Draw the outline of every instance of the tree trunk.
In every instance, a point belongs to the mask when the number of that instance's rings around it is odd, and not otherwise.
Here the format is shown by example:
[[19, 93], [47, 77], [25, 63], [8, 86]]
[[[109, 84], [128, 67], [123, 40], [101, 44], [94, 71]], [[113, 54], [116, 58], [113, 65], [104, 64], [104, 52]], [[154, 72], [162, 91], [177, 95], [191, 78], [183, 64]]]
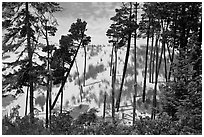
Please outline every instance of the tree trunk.
[[152, 78], [151, 76], [152, 80], [151, 80], [153, 84], [154, 80], [154, 75], [155, 69], [154, 71], [155, 67], [155, 58], [156, 54], [155, 56], [156, 52], [156, 48], [155, 48], [158, 43], [159, 37], [156, 37], [155, 43], [153, 56], [152, 67]]
[[148, 51], [149, 41], [149, 37], [150, 23], [150, 16], [149, 18], [149, 24], [147, 32], [147, 41], [146, 54], [145, 68], [145, 73], [144, 80], [143, 91], [142, 102], [144, 103], [145, 102], [146, 90], [146, 83], [147, 73], [147, 69], [148, 55]]
[[49, 120], [50, 123], [49, 123], [51, 127], [51, 122], [52, 111], [51, 107], [52, 103], [52, 76], [51, 71], [49, 77], [50, 75], [50, 87], [49, 85], [50, 90], [48, 91], [50, 91], [49, 96], [49, 113], [50, 111], [49, 116], [49, 118], [50, 122]]
[[106, 107], [106, 93], [105, 91], [104, 98], [104, 102], [103, 115], [103, 119], [105, 119], [105, 115]]
[[79, 76], [79, 72], [76, 60], [75, 61], [76, 68], [78, 75], [77, 73], [79, 82], [80, 91], [80, 95], [81, 103], [82, 101], [83, 97], [82, 99], [83, 88], [81, 84], [80, 77]]
[[114, 73], [115, 67], [113, 64], [113, 66], [112, 70], [113, 68], [112, 73], [113, 71], [112, 78], [112, 119], [114, 124], [115, 118], [114, 119], [115, 114], [115, 104], [114, 106], [115, 100], [115, 87], [114, 83], [115, 85], [114, 78]]
[[112, 73], [112, 68], [113, 58], [113, 54], [114, 50], [113, 52], [114, 48], [115, 47], [112, 47], [111, 58], [110, 71], [110, 77]]
[[33, 73], [32, 75], [33, 71], [32, 73], [33, 70], [32, 67], [33, 69], [32, 58], [32, 54], [33, 54], [30, 41], [30, 36], [31, 38], [30, 34], [31, 36], [30, 32], [29, 13], [28, 7], [29, 5], [27, 1], [26, 3], [26, 23], [27, 43], [28, 56], [29, 60], [29, 78], [30, 94], [30, 117], [31, 123], [34, 123], [34, 105], [33, 101], [34, 95], [33, 78]]
[[86, 46], [84, 45], [83, 44], [84, 48], [85, 57], [84, 60], [84, 81], [83, 86], [85, 86], [86, 74], [86, 55], [87, 57], [86, 52]]
[[27, 88], [26, 100], [25, 111], [25, 117], [27, 115], [27, 111], [28, 101], [29, 89], [29, 85]]
[[[48, 128], [49, 118], [49, 97], [50, 97], [49, 93], [49, 89], [47, 89], [48, 91], [47, 90], [46, 101], [46, 128]], [[49, 78], [48, 77], [48, 79], [49, 79]]]
[[46, 118], [45, 122], [46, 128], [48, 128], [49, 118], [49, 90], [47, 91], [46, 100]]
[[163, 47], [164, 51], [164, 59], [165, 71], [165, 75], [166, 83], [168, 81], [167, 74], [167, 67], [166, 56], [165, 51], [166, 53], [165, 44], [164, 42], [164, 49]]
[[[135, 72], [134, 77], [134, 81], [135, 79], [134, 86], [134, 90], [135, 92], [133, 98], [133, 127], [135, 125], [136, 111], [136, 104], [137, 90], [137, 65], [136, 50], [137, 52], [136, 47], [137, 49], [136, 45], [137, 33], [137, 29], [135, 29], [134, 42], [134, 74]], [[135, 16], [136, 21], [135, 21], [137, 25], [137, 1], [136, 3], [136, 9], [135, 13], [136, 17]]]
[[61, 97], [61, 101], [60, 108], [60, 112], [62, 115], [63, 105], [63, 92], [62, 90]]
[[117, 64], [117, 49], [115, 44], [114, 48], [115, 46], [114, 50], [115, 48], [115, 62], [113, 66], [112, 75], [112, 114], [113, 124], [115, 121], [115, 84], [116, 78]]
[[169, 23], [167, 21], [166, 29], [164, 26], [163, 29], [163, 41], [162, 39], [163, 48], [164, 52], [163, 50], [164, 54], [164, 58], [165, 72], [165, 77], [167, 83], [168, 80], [167, 73], [167, 69], [166, 56], [165, 51], [166, 53], [166, 47], [165, 49], [166, 41], [166, 34], [165, 34], [168, 28]]
[[157, 74], [158, 70], [157, 72], [158, 68], [158, 55], [159, 57], [158, 53], [159, 55], [158, 50], [158, 37], [160, 36], [157, 36], [157, 39], [155, 44], [156, 52], [156, 59], [155, 74], [155, 84], [153, 96], [153, 103], [152, 112], [151, 119], [154, 119], [155, 118], [155, 114], [156, 100], [156, 93], [157, 79]]
[[152, 29], [153, 33], [152, 31], [152, 38], [151, 49], [150, 58], [149, 71], [149, 83], [153, 82], [152, 79], [152, 72], [153, 74], [152, 69], [152, 64], [154, 60], [152, 58], [153, 54], [153, 50], [154, 38], [154, 29]]
[[[124, 82], [126, 72], [128, 63], [129, 54], [131, 42], [131, 36], [132, 32], [130, 31], [129, 30], [128, 37], [128, 42], [126, 54], [125, 62], [123, 71], [122, 82], [120, 88], [118, 97], [116, 103], [117, 113], [119, 111], [120, 103], [122, 92], [122, 90]], [[130, 4], [130, 12], [129, 21], [131, 21], [132, 11], [132, 4]]]
[[[62, 114], [63, 106], [63, 93], [64, 91], [62, 89], [61, 98], [60, 111], [61, 115]], [[65, 64], [63, 60], [62, 64], [63, 68], [65, 67], [64, 64]], [[64, 70], [63, 71], [64, 73]], [[61, 81], [61, 83], [62, 83], [62, 82]]]

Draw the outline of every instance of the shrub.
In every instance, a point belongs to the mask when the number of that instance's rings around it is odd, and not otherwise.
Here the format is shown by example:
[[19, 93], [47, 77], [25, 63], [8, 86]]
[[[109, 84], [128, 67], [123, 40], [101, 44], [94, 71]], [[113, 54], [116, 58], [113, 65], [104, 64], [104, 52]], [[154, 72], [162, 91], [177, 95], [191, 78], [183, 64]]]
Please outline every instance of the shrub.
[[173, 121], [171, 116], [166, 113], [161, 113], [157, 116], [155, 120], [153, 120], [148, 117], [137, 119], [135, 126], [124, 125], [118, 120], [114, 123], [111, 121], [106, 121], [97, 117], [94, 111], [90, 111], [81, 115], [75, 120], [70, 116], [69, 112], [61, 114], [55, 113], [51, 118], [51, 126], [49, 132], [44, 126], [44, 121], [37, 118], [34, 119], [33, 125], [30, 121], [29, 115], [21, 118], [17, 115], [14, 121], [11, 117], [4, 117], [2, 121], [3, 127], [2, 125], [2, 130], [4, 135], [40, 135], [44, 134], [65, 135], [184, 135], [197, 134], [201, 134], [200, 130], [196, 130], [187, 125], [184, 125], [185, 121]]
[[33, 135], [48, 134], [48, 132], [45, 128], [44, 126], [44, 122], [41, 120], [37, 118], [34, 118], [34, 123], [31, 123], [30, 121], [30, 117], [28, 116], [24, 116], [26, 117], [15, 117], [17, 118], [13, 121], [10, 117], [4, 117], [2, 121], [2, 129], [3, 133], [1, 134], [6, 135]]
[[73, 126], [73, 124], [72, 126], [73, 118], [71, 117], [69, 112], [65, 112], [67, 113], [55, 113], [53, 116], [52, 114], [51, 121], [50, 133], [53, 134], [70, 134], [72, 130]]

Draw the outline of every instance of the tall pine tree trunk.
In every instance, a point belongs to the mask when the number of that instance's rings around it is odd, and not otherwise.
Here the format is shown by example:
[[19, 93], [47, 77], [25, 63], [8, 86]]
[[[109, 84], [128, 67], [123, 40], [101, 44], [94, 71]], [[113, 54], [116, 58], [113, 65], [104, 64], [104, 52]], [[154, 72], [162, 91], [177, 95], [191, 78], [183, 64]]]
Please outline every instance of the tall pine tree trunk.
[[62, 90], [61, 97], [60, 110], [61, 115], [62, 114], [63, 108], [63, 94], [64, 90], [63, 92]]
[[31, 123], [34, 123], [34, 104], [33, 100], [34, 96], [33, 78], [33, 74], [32, 73], [33, 69], [32, 58], [33, 51], [32, 51], [30, 39], [31, 35], [30, 32], [31, 34], [30, 30], [29, 13], [29, 8], [28, 10], [29, 3], [27, 2], [25, 3], [26, 7], [26, 25], [27, 41], [27, 48], [28, 52], [29, 64], [29, 78], [30, 94], [30, 117]]
[[157, 92], [156, 94], [157, 79], [158, 65], [158, 58], [159, 54], [158, 49], [158, 41], [159, 37], [158, 35], [155, 43], [156, 56], [156, 60], [155, 73], [155, 84], [153, 96], [153, 103], [152, 112], [151, 119], [154, 119], [155, 118], [155, 114], [156, 100], [156, 96]]
[[[63, 93], [64, 91], [62, 89], [61, 98], [60, 111], [61, 115], [62, 114], [63, 106]], [[62, 65], [63, 69], [65, 67], [64, 64], [65, 64], [63, 59]], [[64, 73], [64, 70], [63, 71]], [[62, 85], [62, 82], [61, 83]]]
[[49, 123], [51, 127], [51, 123], [52, 111], [51, 107], [52, 103], [52, 77], [51, 70], [49, 74], [50, 79], [49, 83], [50, 81], [49, 86], [50, 84], [49, 89], [49, 113], [50, 111], [49, 116]]
[[152, 72], [153, 74], [152, 68], [153, 60], [154, 62], [152, 55], [153, 57], [153, 49], [154, 45], [153, 47], [154, 41], [154, 28], [152, 28], [152, 37], [151, 50], [150, 57], [149, 70], [149, 81], [150, 83], [153, 82], [152, 79]]
[[165, 51], [166, 53], [165, 44], [164, 42], [164, 49], [163, 47], [164, 51], [164, 59], [165, 71], [165, 75], [166, 83], [168, 81], [167, 72], [167, 67], [166, 56]]
[[152, 67], [152, 78], [151, 76], [152, 80], [152, 83], [154, 83], [154, 77], [155, 69], [154, 71], [155, 67], [155, 62], [154, 64], [157, 52], [156, 46], [157, 46], [159, 39], [159, 37], [157, 35], [156, 37], [154, 49], [153, 57], [153, 61], [152, 64], [153, 62]]
[[105, 119], [105, 115], [106, 107], [106, 91], [104, 94], [104, 100], [103, 113], [103, 119]]
[[115, 121], [115, 84], [116, 78], [117, 64], [117, 49], [115, 44], [114, 43], [115, 47], [114, 45], [115, 57], [115, 62], [113, 66], [112, 75], [112, 114], [113, 124]]
[[167, 67], [166, 56], [165, 52], [166, 54], [166, 47], [165, 49], [166, 43], [166, 34], [164, 34], [168, 31], [167, 30], [169, 24], [167, 21], [166, 29], [163, 24], [163, 37], [162, 39], [164, 40], [162, 40], [163, 48], [164, 52], [163, 50], [164, 54], [164, 59], [165, 71], [165, 75], [166, 83], [168, 81], [167, 72]]
[[145, 72], [144, 81], [143, 90], [143, 94], [142, 98], [143, 104], [145, 102], [146, 90], [146, 83], [147, 73], [147, 69], [148, 55], [148, 50], [149, 42], [149, 38], [150, 24], [150, 16], [149, 19], [149, 23], [147, 31], [147, 41], [146, 54], [145, 67]]
[[84, 77], [83, 86], [85, 86], [86, 74], [86, 55], [87, 57], [86, 51], [86, 47], [87, 46], [83, 45], [84, 47], [84, 51], [85, 55], [84, 60]]
[[[45, 124], [46, 128], [48, 128], [49, 118], [49, 89], [47, 89], [46, 102], [46, 115]], [[48, 85], [47, 87], [49, 88]], [[49, 79], [49, 78], [48, 77], [48, 79]], [[48, 84], [48, 83], [47, 82], [47, 84]]]
[[111, 57], [110, 70], [110, 77], [112, 74], [112, 68], [113, 58], [114, 46], [112, 48]]
[[28, 101], [29, 89], [29, 85], [27, 88], [26, 100], [25, 111], [25, 117], [27, 114]]
[[[133, 98], [133, 127], [135, 125], [136, 111], [136, 104], [137, 90], [137, 62], [136, 53], [137, 49], [136, 51], [137, 46], [136, 45], [137, 33], [137, 29], [135, 29], [134, 42], [134, 74], [135, 72], [134, 77], [134, 81], [135, 79], [134, 86], [134, 90], [135, 92]], [[135, 16], [136, 14], [135, 21], [137, 25], [137, 1], [136, 3], [136, 7]]]
[[84, 99], [82, 97], [83, 89], [79, 75], [78, 65], [77, 64], [76, 59], [75, 62], [77, 73], [79, 83], [80, 91], [80, 98], [82, 103], [82, 99]]

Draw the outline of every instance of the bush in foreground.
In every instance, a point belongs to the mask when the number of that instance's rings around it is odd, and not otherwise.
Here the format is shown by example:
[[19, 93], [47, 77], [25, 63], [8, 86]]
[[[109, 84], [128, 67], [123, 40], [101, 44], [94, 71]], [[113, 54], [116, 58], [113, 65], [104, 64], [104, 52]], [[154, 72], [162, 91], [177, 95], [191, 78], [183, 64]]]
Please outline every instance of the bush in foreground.
[[202, 134], [201, 130], [198, 131], [194, 130], [178, 121], [172, 121], [170, 117], [165, 113], [159, 115], [156, 120], [152, 120], [148, 117], [137, 119], [135, 126], [129, 126], [121, 124], [118, 120], [114, 125], [111, 121], [106, 121], [97, 118], [95, 114], [91, 113], [87, 113], [83, 114], [74, 120], [67, 112], [63, 114], [56, 114], [52, 116], [51, 126], [49, 130], [46, 129], [42, 120], [35, 118], [34, 124], [30, 124], [28, 115], [22, 118], [17, 117], [15, 121], [12, 121], [9, 117], [5, 117], [2, 121], [3, 126], [2, 127], [3, 134], [22, 135], [43, 135], [47, 134], [58, 135], [189, 135]]

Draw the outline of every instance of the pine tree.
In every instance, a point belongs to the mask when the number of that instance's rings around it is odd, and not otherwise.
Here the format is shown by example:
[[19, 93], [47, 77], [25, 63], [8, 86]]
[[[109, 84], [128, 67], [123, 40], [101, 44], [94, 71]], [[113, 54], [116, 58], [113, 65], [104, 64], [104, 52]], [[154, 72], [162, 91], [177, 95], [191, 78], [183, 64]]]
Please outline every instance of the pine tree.
[[[61, 86], [52, 104], [51, 109], [53, 109], [57, 101], [60, 94], [62, 94], [64, 86], [68, 77], [75, 60], [78, 52], [80, 48], [82, 45], [86, 45], [91, 41], [91, 37], [86, 35], [85, 32], [87, 30], [86, 27], [87, 24], [84, 20], [82, 23], [81, 19], [77, 19], [77, 22], [72, 24], [70, 29], [69, 30], [70, 34], [61, 37], [60, 44], [61, 45], [59, 49], [54, 52], [53, 59], [53, 69], [55, 69], [55, 71], [53, 74], [54, 80], [55, 78], [54, 84], [58, 84], [61, 83]], [[66, 68], [59, 67], [62, 62], [63, 60], [65, 64], [66, 62], [69, 66], [70, 67]], [[59, 69], [61, 69], [61, 71], [59, 72]], [[59, 76], [58, 72], [59, 74], [60, 73], [60, 78]]]
[[[44, 63], [41, 65], [34, 61], [37, 57], [38, 59], [43, 60], [36, 50], [42, 46], [42, 43], [39, 43], [39, 40], [41, 37], [42, 32], [38, 29], [44, 26], [40, 23], [43, 18], [38, 15], [43, 15], [47, 13], [50, 14], [61, 9], [57, 3], [12, 3], [3, 3], [3, 27], [5, 30], [3, 41], [3, 48], [4, 54], [8, 53], [11, 51], [17, 51], [18, 57], [14, 62], [6, 63], [8, 65], [5, 67], [5, 71], [9, 66], [16, 67], [20, 67], [20, 69], [14, 73], [9, 75], [5, 76], [5, 86], [8, 80], [15, 78], [11, 86], [9, 83], [6, 90], [18, 89], [18, 90], [23, 88], [23, 86], [29, 86], [30, 92], [30, 112], [31, 120], [33, 119], [34, 115], [33, 96], [34, 92], [39, 84], [43, 84], [42, 76], [44, 75], [46, 65]], [[20, 48], [24, 49], [20, 51], [20, 55], [18, 52]], [[27, 58], [25, 55], [26, 51], [28, 54]], [[9, 10], [11, 14], [8, 14]], [[34, 10], [36, 12], [30, 12]]]

